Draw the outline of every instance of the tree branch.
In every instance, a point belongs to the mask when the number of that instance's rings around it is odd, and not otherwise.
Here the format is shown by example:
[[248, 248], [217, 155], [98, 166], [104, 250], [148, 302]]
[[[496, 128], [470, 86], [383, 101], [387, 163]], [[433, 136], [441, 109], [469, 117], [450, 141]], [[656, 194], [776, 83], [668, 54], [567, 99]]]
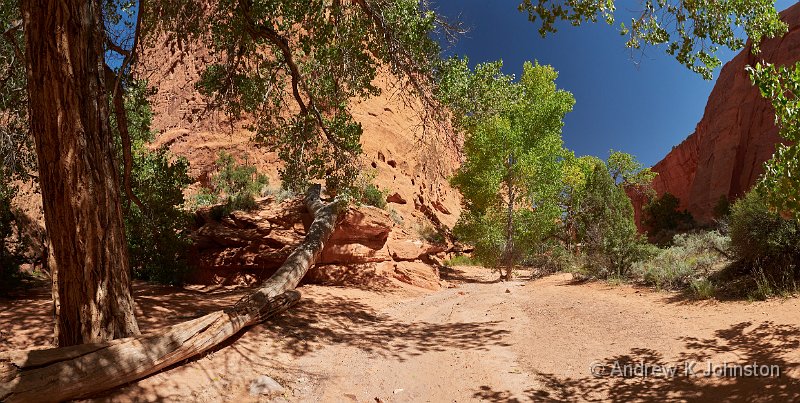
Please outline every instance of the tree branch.
[[210, 350], [244, 329], [287, 309], [299, 300], [301, 294], [294, 290], [309, 268], [313, 266], [332, 233], [337, 221], [342, 202], [338, 199], [328, 203], [321, 202], [319, 185], [312, 185], [305, 198], [306, 207], [313, 214], [314, 219], [303, 242], [292, 252], [284, 263], [262, 286], [227, 309], [214, 312], [199, 318], [171, 326], [160, 334], [119, 339], [108, 342], [42, 350], [12, 351], [0, 353], [0, 402], [18, 402], [62, 401], [90, 396], [135, 381]]
[[[301, 110], [301, 115], [307, 115], [311, 114], [319, 126], [327, 140], [340, 150], [347, 151], [329, 130], [325, 124], [322, 116], [317, 107], [313, 97], [303, 79], [298, 66], [294, 59], [288, 39], [281, 35], [270, 26], [258, 24], [251, 17], [250, 12], [251, 0], [239, 1], [239, 7], [246, 22], [245, 29], [251, 37], [266, 40], [273, 44], [280, 50], [289, 71], [291, 77], [292, 91], [293, 96]], [[305, 91], [309, 99], [307, 105], [300, 92], [300, 86]]]

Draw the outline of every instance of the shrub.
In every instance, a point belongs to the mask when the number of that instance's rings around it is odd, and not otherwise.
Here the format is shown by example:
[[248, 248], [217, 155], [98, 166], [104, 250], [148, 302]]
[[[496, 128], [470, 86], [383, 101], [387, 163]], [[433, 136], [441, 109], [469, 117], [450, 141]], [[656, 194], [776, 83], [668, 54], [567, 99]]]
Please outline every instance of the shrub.
[[123, 202], [126, 207], [124, 217], [130, 260], [134, 276], [140, 279], [178, 286], [183, 283], [188, 272], [187, 251], [191, 243], [189, 236], [190, 226], [190, 214], [181, 208], [184, 202], [183, 189], [192, 181], [187, 174], [188, 163], [183, 157], [171, 162], [167, 149], [163, 148], [153, 152], [142, 149], [136, 151], [133, 156], [132, 175], [132, 189], [144, 206], [144, 211], [123, 193]]
[[604, 164], [597, 164], [586, 184], [586, 193], [578, 207], [579, 213], [576, 220], [579, 236], [582, 241], [586, 254], [585, 267], [587, 274], [597, 278], [605, 278], [611, 276], [624, 277], [633, 263], [646, 257], [650, 249], [638, 233], [634, 220], [632, 204], [622, 188], [616, 185]]
[[363, 190], [361, 194], [360, 202], [364, 204], [380, 208], [382, 209], [386, 207], [387, 203], [386, 201], [386, 197], [388, 193], [386, 190], [381, 191], [374, 184], [368, 184]]
[[530, 255], [523, 260], [522, 265], [538, 269], [539, 274], [550, 274], [563, 271], [567, 272], [572, 270], [576, 263], [576, 259], [566, 248], [559, 244], [545, 245], [542, 251]]
[[693, 217], [687, 210], [679, 211], [680, 199], [669, 193], [665, 193], [659, 198], [654, 199], [647, 205], [643, 208], [643, 222], [649, 228], [651, 241], [660, 245], [666, 245], [670, 244], [675, 234], [687, 231], [693, 228], [695, 224]]
[[430, 243], [437, 245], [441, 245], [446, 243], [446, 237], [437, 229], [432, 226], [428, 225], [424, 225], [418, 228], [418, 232], [421, 238]]
[[[150, 129], [153, 114], [147, 98], [156, 92], [143, 81], [131, 80], [127, 75], [124, 79], [124, 100], [128, 131], [130, 136], [132, 160], [130, 182], [132, 191], [143, 206], [130, 199], [124, 188], [120, 191], [124, 208], [123, 213], [130, 262], [133, 276], [140, 279], [175, 285], [183, 282], [188, 271], [187, 252], [191, 242], [189, 236], [190, 215], [183, 210], [184, 202], [183, 190], [192, 182], [188, 175], [188, 160], [181, 158], [174, 159], [165, 148], [151, 151], [144, 147], [146, 143], [153, 140], [154, 134]], [[118, 134], [115, 146], [120, 172], [124, 172], [122, 143]], [[117, 115], [112, 115], [112, 127], [118, 131]]]
[[195, 206], [204, 206], [222, 203], [218, 206], [214, 206], [211, 211], [211, 216], [218, 220], [236, 210], [251, 210], [257, 206], [255, 196], [260, 194], [267, 188], [269, 181], [267, 176], [259, 173], [255, 167], [250, 165], [237, 163], [234, 157], [225, 151], [221, 151], [215, 163], [216, 171], [210, 178], [210, 186], [203, 188], [195, 197]]
[[785, 268], [795, 268], [800, 262], [800, 223], [793, 219], [788, 220], [783, 218], [777, 213], [770, 211], [766, 198], [757, 192], [753, 190], [733, 204], [729, 226], [732, 247], [736, 257], [745, 263], [750, 264], [760, 263], [765, 266], [771, 266], [778, 270]]
[[444, 262], [444, 265], [448, 267], [461, 266], [479, 266], [480, 264], [469, 256], [467, 255], [460, 254], [454, 256], [450, 259]]
[[717, 219], [725, 219], [730, 215], [731, 211], [731, 204], [727, 196], [721, 195], [715, 205], [714, 210], [714, 217]]
[[702, 284], [717, 266], [722, 266], [729, 261], [727, 257], [728, 239], [716, 231], [677, 235], [674, 240], [674, 245], [661, 250], [652, 258], [638, 262], [633, 266], [632, 273], [646, 284], [661, 289], [678, 290], [690, 287], [694, 292], [697, 287], [697, 292], [706, 292], [710, 290], [711, 284]]
[[15, 218], [11, 208], [11, 202], [16, 193], [16, 188], [9, 183], [6, 177], [0, 168], [0, 295], [5, 295], [19, 284], [21, 277], [19, 270], [19, 257], [11, 248], [12, 237], [14, 233], [15, 225]]
[[706, 278], [700, 278], [696, 279], [693, 279], [690, 284], [690, 288], [694, 297], [700, 299], [709, 299], [714, 297], [716, 293], [716, 288], [713, 282]]

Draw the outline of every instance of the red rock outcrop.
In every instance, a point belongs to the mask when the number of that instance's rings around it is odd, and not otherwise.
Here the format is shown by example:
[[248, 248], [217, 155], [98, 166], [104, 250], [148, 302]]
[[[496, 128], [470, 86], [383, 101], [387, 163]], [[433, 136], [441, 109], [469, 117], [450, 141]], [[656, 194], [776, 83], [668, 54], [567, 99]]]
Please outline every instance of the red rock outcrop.
[[[427, 227], [453, 227], [460, 213], [460, 194], [451, 188], [447, 180], [460, 163], [461, 140], [452, 133], [438, 136], [423, 136], [421, 120], [415, 110], [420, 110], [421, 104], [413, 98], [399, 96], [398, 81], [384, 71], [376, 80], [375, 85], [383, 90], [381, 95], [364, 100], [353, 100], [349, 109], [363, 128], [361, 164], [368, 177], [374, 176], [374, 185], [387, 194], [388, 211], [364, 207], [348, 212], [321, 257], [320, 265], [308, 274], [307, 280], [330, 283], [369, 283], [368, 279], [393, 279], [425, 287], [438, 287], [438, 274], [435, 268], [422, 262], [429, 254], [442, 250], [421, 241], [420, 231]], [[138, 74], [157, 90], [150, 99], [154, 114], [152, 129], [158, 134], [151, 147], [166, 146], [173, 154], [186, 157], [190, 164], [190, 174], [200, 182], [207, 180], [219, 151], [224, 150], [256, 167], [269, 176], [273, 187], [277, 186], [280, 163], [275, 152], [253, 140], [246, 120], [232, 120], [220, 111], [210, 106], [208, 100], [194, 87], [206, 65], [214, 61], [214, 56], [199, 43], [183, 43], [180, 47], [154, 41], [143, 49]], [[259, 202], [259, 208], [249, 213], [238, 212], [220, 221], [210, 220], [207, 213], [200, 214], [203, 225], [197, 232], [196, 262], [200, 271], [194, 280], [202, 283], [249, 282], [270, 273], [285, 259], [304, 233], [301, 223], [301, 205], [296, 202], [281, 203], [278, 208], [267, 201]]]
[[[193, 266], [197, 267], [191, 282], [199, 284], [252, 284], [268, 277], [277, 269], [301, 241], [311, 220], [301, 201], [297, 199], [276, 203], [270, 197], [258, 201], [258, 207], [250, 212], [235, 212], [220, 219], [215, 219], [207, 208], [197, 212], [197, 221], [200, 226], [193, 234], [195, 241], [192, 256]], [[432, 254], [442, 253], [444, 248], [419, 240], [395, 223], [386, 211], [373, 207], [362, 206], [349, 208], [343, 215], [328, 244], [323, 250], [317, 265], [310, 270], [305, 281], [333, 285], [384, 286], [394, 281], [430, 289], [439, 289], [439, 278], [436, 266], [427, 264]]]
[[[653, 184], [659, 195], [668, 192], [681, 199], [681, 209], [687, 209], [699, 223], [707, 223], [713, 219], [713, 210], [720, 197], [724, 196], [731, 200], [738, 198], [754, 186], [763, 171], [763, 165], [774, 153], [776, 143], [781, 141], [774, 123], [774, 112], [771, 106], [751, 83], [745, 68], [761, 60], [780, 65], [792, 64], [800, 59], [800, 4], [796, 4], [781, 13], [783, 19], [789, 26], [789, 32], [782, 37], [766, 40], [761, 45], [762, 54], [754, 55], [749, 45], [723, 67], [707, 103], [703, 117], [692, 134], [652, 168], [658, 175]], [[641, 200], [634, 200], [639, 217]]]
[[[399, 96], [406, 89], [399, 87], [397, 79], [383, 71], [373, 83], [382, 90], [382, 94], [365, 100], [353, 100], [350, 106], [351, 113], [363, 127], [361, 164], [366, 172], [375, 175], [374, 184], [389, 195], [390, 207], [395, 210], [409, 228], [434, 224], [452, 227], [460, 214], [460, 194], [451, 187], [447, 180], [461, 162], [461, 141], [453, 132], [434, 137], [429, 133], [423, 137], [421, 119], [416, 111], [423, 107], [413, 98]], [[157, 90], [150, 100], [154, 113], [152, 128], [157, 134], [152, 147], [166, 146], [175, 155], [186, 157], [190, 164], [190, 175], [203, 182], [213, 168], [213, 163], [220, 151], [226, 151], [256, 167], [269, 176], [272, 184], [277, 184], [280, 164], [276, 154], [252, 139], [253, 133], [247, 130], [248, 120], [233, 121], [221, 111], [212, 107], [209, 101], [194, 87], [206, 65], [214, 61], [214, 57], [201, 44], [185, 43], [180, 47], [156, 42], [143, 49], [137, 74]]]

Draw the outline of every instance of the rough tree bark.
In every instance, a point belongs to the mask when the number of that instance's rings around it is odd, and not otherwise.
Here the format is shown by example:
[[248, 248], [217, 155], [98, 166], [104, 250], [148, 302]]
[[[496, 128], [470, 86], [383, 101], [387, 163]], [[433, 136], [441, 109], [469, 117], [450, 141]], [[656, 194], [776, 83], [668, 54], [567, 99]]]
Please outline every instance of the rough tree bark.
[[56, 303], [56, 333], [58, 346], [94, 343], [139, 334], [131, 293], [130, 272], [120, 202], [118, 179], [113, 160], [112, 137], [108, 121], [108, 100], [104, 76], [102, 5], [100, 0], [21, 0], [25, 36], [31, 131], [35, 139], [45, 219], [58, 271], [54, 282], [54, 299]]
[[293, 290], [317, 259], [334, 229], [342, 202], [323, 203], [320, 198], [320, 186], [315, 184], [308, 192], [304, 202], [314, 218], [305, 239], [292, 253], [281, 267], [255, 291], [241, 299], [230, 308], [173, 326], [158, 335], [133, 337], [103, 343], [89, 344], [54, 349], [0, 353], [0, 402], [57, 401], [86, 397], [144, 377], [210, 349], [242, 330], [288, 308], [300, 298], [299, 292]]

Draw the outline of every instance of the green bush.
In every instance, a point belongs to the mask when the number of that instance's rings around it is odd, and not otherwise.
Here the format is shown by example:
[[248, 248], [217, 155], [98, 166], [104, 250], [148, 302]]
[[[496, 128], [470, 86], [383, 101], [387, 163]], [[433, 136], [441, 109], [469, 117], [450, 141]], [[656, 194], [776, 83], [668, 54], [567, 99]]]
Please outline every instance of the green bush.
[[360, 202], [364, 204], [376, 207], [383, 209], [387, 206], [386, 197], [388, 192], [385, 190], [381, 191], [374, 184], [368, 184], [363, 190], [361, 194]]
[[690, 288], [699, 295], [708, 291], [713, 286], [704, 283], [715, 268], [724, 266], [729, 261], [727, 257], [728, 239], [716, 231], [676, 235], [672, 246], [662, 249], [653, 257], [633, 264], [632, 275], [642, 280], [645, 284], [653, 286], [659, 289], [678, 290]]
[[578, 207], [579, 214], [576, 219], [576, 226], [585, 251], [585, 273], [596, 278], [606, 278], [610, 276], [625, 277], [632, 264], [646, 257], [651, 249], [638, 233], [634, 221], [633, 208], [630, 200], [621, 187], [617, 186], [603, 163], [598, 163], [587, 181], [585, 194]]
[[687, 210], [679, 211], [680, 199], [669, 193], [665, 193], [660, 198], [656, 198], [644, 207], [643, 212], [643, 222], [649, 230], [651, 241], [659, 245], [667, 245], [671, 243], [675, 234], [688, 231], [696, 225], [692, 216]]
[[762, 263], [777, 266], [795, 266], [800, 260], [800, 223], [793, 219], [787, 220], [769, 209], [766, 198], [754, 191], [747, 194], [732, 205], [729, 228], [733, 250], [737, 258], [747, 263]]
[[11, 248], [12, 237], [14, 233], [15, 223], [15, 218], [11, 208], [11, 203], [13, 198], [16, 193], [16, 188], [10, 184], [0, 168], [0, 295], [6, 295], [9, 291], [18, 286], [21, 279], [21, 275], [19, 271], [19, 257]]
[[[144, 144], [154, 139], [154, 134], [150, 129], [153, 114], [147, 98], [155, 92], [143, 81], [131, 80], [126, 76], [123, 83], [125, 91], [124, 98], [127, 126], [131, 142], [131, 190], [140, 202], [142, 207], [129, 197], [122, 183], [120, 191], [123, 203], [123, 215], [132, 274], [135, 278], [167, 284], [178, 285], [184, 282], [188, 269], [187, 253], [191, 243], [189, 236], [190, 226], [190, 215], [183, 208], [185, 203], [183, 191], [192, 181], [188, 174], [188, 161], [183, 158], [173, 158], [165, 147], [151, 152]], [[120, 172], [124, 172], [122, 143], [118, 134], [115, 146]], [[117, 116], [112, 114], [112, 127], [118, 131]]]
[[244, 164], [239, 164], [231, 154], [221, 150], [215, 163], [216, 171], [211, 177], [209, 186], [204, 187], [194, 198], [194, 206], [198, 207], [219, 204], [211, 208], [211, 216], [218, 220], [237, 210], [251, 210], [257, 206], [255, 197], [268, 189], [269, 180], [267, 176], [258, 172], [255, 166]]
[[765, 298], [771, 295], [795, 291], [796, 287], [795, 283], [800, 276], [800, 222], [795, 219], [785, 219], [770, 209], [766, 198], [756, 191], [751, 191], [733, 204], [729, 221], [729, 230], [733, 254], [739, 261], [739, 265], [748, 270], [755, 281], [755, 289], [750, 292], [757, 298]]
[[130, 259], [134, 277], [144, 280], [174, 285], [180, 285], [185, 281], [188, 270], [187, 252], [191, 244], [189, 235], [191, 215], [182, 208], [184, 201], [183, 189], [192, 182], [188, 175], [188, 163], [183, 157], [171, 162], [169, 152], [163, 148], [152, 152], [142, 149], [136, 150], [133, 156], [132, 177], [132, 189], [144, 206], [144, 211], [123, 193], [123, 202], [126, 207], [124, 216]]
[[461, 266], [478, 266], [481, 264], [476, 261], [468, 255], [459, 254], [454, 256], [450, 259], [445, 261], [444, 265], [448, 267]]
[[706, 278], [699, 278], [691, 280], [690, 284], [690, 288], [694, 297], [698, 299], [709, 299], [714, 297], [716, 293], [716, 287], [712, 281]]

